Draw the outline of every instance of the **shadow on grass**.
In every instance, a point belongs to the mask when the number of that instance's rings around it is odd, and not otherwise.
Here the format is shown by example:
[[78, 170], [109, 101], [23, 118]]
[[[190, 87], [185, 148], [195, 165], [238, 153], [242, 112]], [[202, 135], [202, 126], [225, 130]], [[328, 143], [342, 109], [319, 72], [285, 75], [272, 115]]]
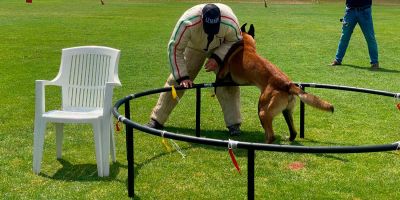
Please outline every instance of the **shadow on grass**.
[[344, 66], [351, 67], [356, 69], [365, 70], [377, 72], [394, 73], [400, 73], [400, 71], [399, 70], [387, 69], [386, 69], [382, 67], [378, 68], [380, 69], [374, 70], [370, 68], [372, 67], [368, 66], [360, 66], [349, 64], [342, 64], [342, 66]]
[[[202, 130], [200, 134], [202, 138], [207, 138], [223, 140], [227, 140], [229, 139], [237, 141], [253, 143], [259, 143], [264, 144], [265, 139], [264, 134], [262, 130], [258, 131], [242, 131], [241, 136], [229, 136], [228, 131], [222, 130]], [[282, 145], [305, 146], [302, 140], [307, 143], [312, 143], [318, 145], [322, 144], [331, 146], [335, 146], [344, 145], [339, 143], [327, 142], [323, 142], [310, 139], [299, 139], [299, 135], [296, 140], [291, 143], [285, 135], [290, 133], [281, 133], [283, 134], [276, 133], [275, 135], [276, 139], [273, 144]], [[171, 132], [184, 134], [186, 135], [195, 136], [195, 129], [185, 128], [171, 127], [167, 127], [167, 130]], [[213, 146], [209, 145], [198, 144], [192, 143], [191, 147], [201, 148], [205, 148], [213, 150], [222, 151], [227, 151], [228, 146], [227, 148]], [[316, 156], [329, 158], [347, 162], [348, 160], [329, 154], [315, 154]], [[235, 155], [239, 157], [247, 157], [247, 149], [239, 149], [235, 151]]]
[[[263, 142], [264, 140], [264, 135], [261, 131], [243, 131], [242, 129], [242, 132], [240, 136], [230, 136], [227, 129], [225, 130], [201, 130], [200, 135], [201, 137], [206, 138], [222, 140], [228, 140], [228, 139], [247, 142]], [[166, 129], [171, 132], [181, 134], [192, 136], [195, 136], [195, 129], [189, 128], [171, 127], [167, 127]]]
[[115, 180], [120, 171], [120, 167], [127, 168], [127, 167], [122, 165], [118, 162], [111, 162], [110, 169], [110, 173], [108, 177], [98, 177], [97, 166], [96, 164], [77, 164], [75, 165], [66, 160], [62, 159], [58, 159], [58, 160], [62, 166], [54, 175], [50, 176], [46, 174], [39, 173], [44, 177], [57, 180], [70, 181], [78, 181], [82, 182], [95, 181], [108, 181]]
[[[51, 176], [41, 173], [39, 174], [42, 176], [50, 179], [66, 181], [77, 181], [81, 182], [100, 181], [119, 181], [123, 183], [128, 187], [128, 183], [127, 180], [118, 180], [117, 177], [119, 173], [121, 168], [128, 169], [127, 165], [123, 165], [117, 161], [118, 162], [111, 162], [110, 169], [110, 173], [108, 177], [99, 177], [97, 171], [97, 164], [81, 164], [75, 165], [66, 160], [62, 159], [57, 159], [63, 167], [57, 171], [53, 176]], [[138, 174], [139, 174], [139, 170], [145, 165], [153, 160], [157, 159], [163, 155], [153, 157], [153, 158], [139, 165], [135, 164], [134, 171], [134, 175], [135, 179]], [[135, 194], [133, 199], [142, 199]]]
[[[229, 136], [228, 132], [224, 130], [202, 130], [200, 134], [202, 138], [207, 138], [223, 140], [228, 140], [228, 139], [245, 142], [256, 143], [264, 143], [265, 138], [262, 130], [258, 131], [242, 131], [241, 135], [233, 137]], [[306, 146], [305, 143], [314, 144], [311, 146], [358, 146], [355, 144], [347, 144], [325, 141], [319, 141], [311, 139], [305, 138], [300, 139], [298, 134], [296, 141], [290, 142], [285, 134], [289, 133], [285, 133], [279, 136], [279, 133], [275, 135], [276, 139], [274, 144], [281, 145]], [[171, 127], [167, 127], [167, 130], [171, 132], [184, 134], [187, 135], [195, 136], [195, 129], [185, 128]], [[337, 154], [313, 153], [317, 157], [322, 157], [337, 160], [343, 162], [349, 162], [349, 160], [344, 158]], [[226, 148], [207, 145], [191, 143], [191, 147], [198, 148], [205, 148], [213, 150], [222, 151], [227, 151], [228, 146]], [[239, 149], [235, 151], [235, 155], [239, 157], [247, 157], [247, 150], [243, 149]], [[292, 154], [297, 154], [296, 152]]]

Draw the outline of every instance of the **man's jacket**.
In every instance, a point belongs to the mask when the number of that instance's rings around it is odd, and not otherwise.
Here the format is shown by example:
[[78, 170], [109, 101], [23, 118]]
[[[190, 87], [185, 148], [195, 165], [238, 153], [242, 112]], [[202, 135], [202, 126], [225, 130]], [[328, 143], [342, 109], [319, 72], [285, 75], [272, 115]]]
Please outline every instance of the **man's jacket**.
[[207, 34], [203, 31], [202, 14], [202, 9], [206, 4], [197, 5], [189, 9], [181, 16], [176, 25], [171, 36], [168, 46], [168, 55], [172, 73], [175, 79], [179, 82], [181, 80], [188, 79], [187, 68], [193, 66], [186, 66], [184, 58], [184, 52], [186, 48], [191, 48], [205, 53], [216, 59], [220, 65], [229, 49], [234, 43], [242, 39], [239, 23], [231, 8], [223, 4], [216, 3], [215, 5], [219, 7], [221, 14], [221, 20], [219, 33], [215, 35], [213, 40], [209, 45], [209, 47], [206, 51], [207, 43]]

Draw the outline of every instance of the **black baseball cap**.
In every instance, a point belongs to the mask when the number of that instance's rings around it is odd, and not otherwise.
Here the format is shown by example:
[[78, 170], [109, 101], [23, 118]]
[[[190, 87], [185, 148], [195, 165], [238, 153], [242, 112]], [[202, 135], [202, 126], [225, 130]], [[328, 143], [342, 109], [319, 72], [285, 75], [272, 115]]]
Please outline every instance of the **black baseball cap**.
[[220, 28], [221, 16], [220, 9], [214, 4], [206, 4], [202, 10], [203, 28], [206, 34], [211, 35], [219, 34], [218, 33]]

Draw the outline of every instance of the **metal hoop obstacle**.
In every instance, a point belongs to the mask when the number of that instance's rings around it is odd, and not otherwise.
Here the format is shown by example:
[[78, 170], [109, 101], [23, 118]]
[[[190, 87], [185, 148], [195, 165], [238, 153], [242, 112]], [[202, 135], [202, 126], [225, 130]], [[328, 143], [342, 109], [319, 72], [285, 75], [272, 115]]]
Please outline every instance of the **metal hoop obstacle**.
[[[114, 106], [112, 112], [115, 118], [120, 122], [125, 123], [127, 156], [128, 168], [128, 183], [127, 188], [129, 197], [134, 197], [134, 129], [151, 134], [156, 136], [193, 143], [222, 147], [226, 147], [232, 145], [232, 141], [202, 138], [200, 134], [201, 104], [201, 89], [204, 88], [228, 86], [240, 86], [234, 83], [203, 83], [201, 84], [195, 84], [191, 89], [196, 89], [196, 136], [191, 136], [165, 131], [154, 129], [138, 123], [131, 120], [131, 114], [130, 101], [134, 99], [153, 94], [171, 91], [171, 87], [162, 88], [150, 90], [143, 92], [129, 95], [117, 101]], [[389, 144], [356, 146], [299, 146], [255, 143], [235, 141], [236, 148], [243, 149], [247, 149], [248, 181], [247, 185], [248, 191], [248, 199], [254, 200], [254, 176], [255, 150], [282, 152], [303, 153], [360, 153], [373, 152], [392, 151], [400, 149], [400, 141]], [[395, 99], [400, 99], [400, 93], [395, 93], [377, 90], [344, 86], [323, 84], [311, 83], [295, 83], [305, 91], [306, 87], [340, 90], [364, 93], [397, 98]], [[300, 138], [304, 138], [305, 108], [304, 103], [300, 101]], [[125, 106], [125, 116], [121, 115], [118, 110], [123, 103]], [[186, 88], [176, 86], [176, 90], [185, 90]]]

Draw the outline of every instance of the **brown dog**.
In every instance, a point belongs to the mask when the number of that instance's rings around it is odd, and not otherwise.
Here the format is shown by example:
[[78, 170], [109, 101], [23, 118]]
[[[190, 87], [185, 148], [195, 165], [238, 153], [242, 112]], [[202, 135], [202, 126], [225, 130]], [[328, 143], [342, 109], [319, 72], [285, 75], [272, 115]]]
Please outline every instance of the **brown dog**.
[[311, 94], [305, 92], [290, 80], [288, 76], [285, 74], [276, 66], [268, 60], [263, 58], [257, 54], [255, 45], [254, 34], [254, 28], [252, 24], [247, 34], [245, 30], [246, 23], [241, 28], [243, 35], [243, 40], [233, 45], [225, 57], [223, 66], [219, 72], [217, 78], [222, 79], [230, 73], [232, 80], [239, 84], [249, 84], [257, 86], [261, 92], [259, 99], [258, 110], [258, 114], [262, 125], [264, 129], [267, 143], [272, 143], [275, 139], [272, 124], [273, 118], [282, 111], [290, 132], [290, 142], [295, 140], [297, 133], [294, 127], [293, 120], [293, 112], [295, 105], [295, 95], [299, 97], [301, 101], [316, 108], [326, 111], [334, 112], [334, 108], [331, 104]]

